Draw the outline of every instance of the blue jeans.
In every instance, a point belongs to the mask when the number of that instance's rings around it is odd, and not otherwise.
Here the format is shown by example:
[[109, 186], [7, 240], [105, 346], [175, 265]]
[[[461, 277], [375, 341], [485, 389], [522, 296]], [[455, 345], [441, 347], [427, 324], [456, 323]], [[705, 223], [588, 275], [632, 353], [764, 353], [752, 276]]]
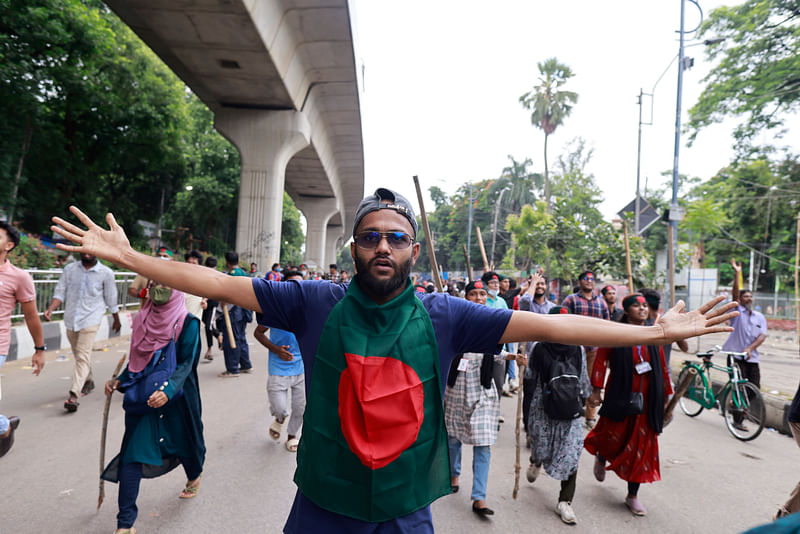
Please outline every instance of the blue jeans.
[[516, 363], [514, 360], [510, 360], [509, 362], [508, 360], [508, 375], [510, 380], [512, 380], [516, 379], [517, 374], [516, 369]]
[[[119, 470], [119, 483], [117, 525], [118, 529], [131, 528], [134, 524], [138, 515], [138, 508], [136, 504], [142, 475], [142, 463], [129, 463], [120, 465]], [[202, 474], [202, 466], [198, 465], [195, 461], [187, 458], [182, 458], [181, 461], [188, 480], [195, 480]]]
[[9, 421], [7, 417], [1, 414], [0, 415], [0, 435], [1, 435], [8, 431], [10, 425]]
[[[489, 445], [484, 446], [473, 446], [473, 484], [471, 497], [472, 501], [485, 500], [486, 495], [491, 453]], [[461, 470], [461, 450], [462, 446], [461, 442], [454, 438], [448, 436], [448, 446], [450, 458], [450, 469], [451, 477], [456, 477], [460, 476]]]

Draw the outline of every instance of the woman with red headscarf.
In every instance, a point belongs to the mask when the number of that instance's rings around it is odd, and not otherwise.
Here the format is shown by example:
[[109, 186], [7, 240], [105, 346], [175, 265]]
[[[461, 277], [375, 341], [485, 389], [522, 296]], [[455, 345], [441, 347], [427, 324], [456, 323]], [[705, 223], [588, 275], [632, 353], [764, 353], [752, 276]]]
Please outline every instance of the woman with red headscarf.
[[[658, 437], [664, 426], [664, 409], [672, 389], [661, 346], [636, 346], [632, 347], [599, 348], [591, 376], [593, 390], [587, 402], [596, 406], [602, 404], [599, 421], [595, 427], [585, 438], [584, 446], [588, 452], [595, 455], [594, 475], [599, 482], [604, 481], [606, 470], [613, 470], [622, 479], [628, 482], [628, 493], [624, 502], [635, 516], [644, 516], [648, 512], [638, 499], [639, 484], [660, 481]], [[619, 321], [642, 326], [649, 315], [645, 298], [640, 293], [632, 293], [623, 300], [624, 315]], [[601, 395], [607, 367], [610, 363], [610, 374], [605, 386], [605, 400]]]
[[200, 352], [200, 328], [198, 318], [187, 312], [183, 293], [151, 282], [145, 302], [133, 321], [129, 364], [113, 384], [109, 381], [106, 385], [106, 394], [110, 395], [115, 388], [123, 392], [136, 376], [146, 375], [156, 364], [171, 342], [175, 342], [176, 369], [164, 385], [149, 396], [146, 404], [152, 409], [143, 415], [125, 411], [125, 431], [120, 452], [110, 463], [101, 475], [102, 479], [120, 483], [116, 534], [135, 533], [134, 525], [138, 511], [136, 503], [141, 478], [156, 478], [182, 464], [188, 480], [179, 497], [185, 499], [194, 497], [197, 493], [205, 457], [200, 398], [196, 370]]

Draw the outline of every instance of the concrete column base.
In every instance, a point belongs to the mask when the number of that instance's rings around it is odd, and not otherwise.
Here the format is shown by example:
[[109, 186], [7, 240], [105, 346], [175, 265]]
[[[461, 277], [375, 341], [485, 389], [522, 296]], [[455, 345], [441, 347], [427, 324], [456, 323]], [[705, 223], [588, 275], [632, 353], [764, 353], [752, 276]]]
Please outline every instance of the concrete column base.
[[295, 111], [266, 111], [225, 108], [215, 114], [215, 127], [236, 146], [241, 155], [242, 163], [237, 222], [236, 248], [243, 263], [255, 262], [263, 270], [268, 270], [272, 264], [279, 261], [283, 197], [286, 167], [291, 157], [310, 144], [310, 125], [302, 113]]

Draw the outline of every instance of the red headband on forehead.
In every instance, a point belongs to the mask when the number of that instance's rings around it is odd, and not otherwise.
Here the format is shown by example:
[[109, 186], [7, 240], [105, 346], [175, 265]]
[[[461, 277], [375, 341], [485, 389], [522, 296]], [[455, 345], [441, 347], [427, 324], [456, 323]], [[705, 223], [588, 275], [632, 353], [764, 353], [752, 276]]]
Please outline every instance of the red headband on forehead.
[[479, 289], [483, 289], [484, 287], [483, 282], [479, 280], [474, 282], [474, 288]]

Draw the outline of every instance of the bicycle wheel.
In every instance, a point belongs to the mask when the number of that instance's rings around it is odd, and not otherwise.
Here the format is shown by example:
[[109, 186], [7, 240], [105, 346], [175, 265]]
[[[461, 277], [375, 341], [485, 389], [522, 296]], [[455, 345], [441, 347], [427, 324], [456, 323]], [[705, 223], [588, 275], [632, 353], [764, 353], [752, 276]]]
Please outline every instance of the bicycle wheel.
[[[698, 372], [693, 379], [684, 395], [679, 400], [680, 408], [687, 416], [694, 417], [700, 414], [704, 408], [696, 399], [702, 399], [704, 395], [704, 386], [702, 378]], [[685, 367], [680, 373], [676, 383], [680, 384], [685, 376], [688, 372], [689, 367]]]
[[756, 386], [749, 382], [732, 385], [725, 394], [722, 405], [722, 410], [726, 425], [731, 434], [738, 439], [744, 441], [752, 440], [759, 436], [763, 429], [765, 418], [765, 406], [762, 394]]

